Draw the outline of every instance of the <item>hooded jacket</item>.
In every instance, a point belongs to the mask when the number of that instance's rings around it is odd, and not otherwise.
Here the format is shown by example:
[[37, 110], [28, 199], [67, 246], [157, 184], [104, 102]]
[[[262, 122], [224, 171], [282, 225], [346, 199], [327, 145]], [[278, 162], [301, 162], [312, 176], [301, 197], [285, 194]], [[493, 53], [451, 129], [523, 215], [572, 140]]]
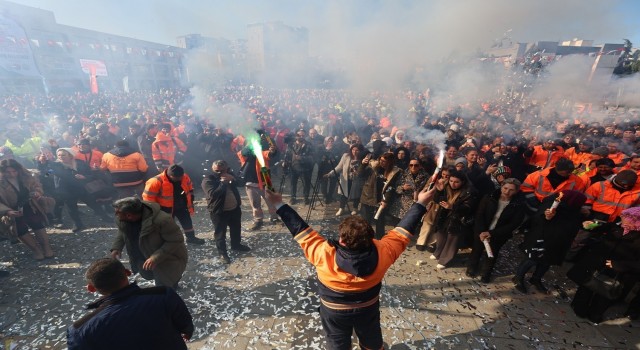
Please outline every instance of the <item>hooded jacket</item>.
[[[146, 259], [153, 257], [157, 264], [155, 270], [163, 270], [163, 274], [171, 276], [177, 282], [181, 277], [186, 267], [188, 256], [182, 232], [180, 228], [170, 214], [163, 212], [157, 203], [143, 201], [143, 207], [138, 244], [143, 257]], [[129, 223], [120, 221], [116, 216], [116, 224], [119, 229], [111, 249], [121, 251], [126, 246], [127, 252], [131, 262], [132, 271], [135, 272], [142, 270], [142, 265], [145, 261], [134, 261], [134, 257], [141, 255], [131, 251], [132, 245], [131, 238], [127, 233], [130, 228]]]
[[157, 168], [163, 170], [169, 167], [170, 165], [175, 163], [175, 159], [177, 152], [186, 152], [187, 148], [186, 146], [179, 138], [170, 136], [160, 131], [156, 135], [156, 141], [153, 142], [151, 148], [152, 156]]
[[373, 239], [369, 250], [354, 251], [342, 246], [337, 242], [328, 240], [314, 230], [288, 205], [282, 206], [276, 211], [295, 239], [300, 245], [308, 261], [315, 267], [319, 284], [319, 293], [321, 301], [327, 308], [342, 310], [374, 305], [378, 302], [381, 282], [386, 272], [406, 248], [420, 219], [426, 211], [425, 206], [415, 203], [397, 227], [391, 230], [380, 240]]
[[116, 147], [102, 156], [101, 170], [110, 172], [114, 187], [123, 187], [136, 186], [142, 184], [148, 167], [146, 162], [142, 154], [133, 150], [131, 147], [126, 146]]

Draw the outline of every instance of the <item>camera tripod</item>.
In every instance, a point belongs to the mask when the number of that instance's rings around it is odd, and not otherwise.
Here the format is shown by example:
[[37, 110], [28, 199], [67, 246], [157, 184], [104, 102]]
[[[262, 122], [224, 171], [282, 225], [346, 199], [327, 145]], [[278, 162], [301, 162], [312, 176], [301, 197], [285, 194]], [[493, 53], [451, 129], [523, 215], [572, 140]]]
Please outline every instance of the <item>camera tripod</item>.
[[[318, 170], [315, 182], [312, 191], [312, 198], [311, 198], [305, 221], [309, 222], [312, 210], [315, 209], [315, 204], [318, 199], [319, 195], [319, 188], [323, 177], [320, 173], [320, 166], [318, 166]], [[347, 197], [346, 205], [348, 212], [352, 211], [350, 210], [348, 198], [349, 194], [344, 192], [340, 179], [337, 179], [337, 183], [340, 189], [340, 192]], [[331, 171], [334, 171], [335, 167], [335, 163], [333, 159], [329, 157], [327, 159], [329, 163]], [[322, 202], [319, 203], [323, 206]]]

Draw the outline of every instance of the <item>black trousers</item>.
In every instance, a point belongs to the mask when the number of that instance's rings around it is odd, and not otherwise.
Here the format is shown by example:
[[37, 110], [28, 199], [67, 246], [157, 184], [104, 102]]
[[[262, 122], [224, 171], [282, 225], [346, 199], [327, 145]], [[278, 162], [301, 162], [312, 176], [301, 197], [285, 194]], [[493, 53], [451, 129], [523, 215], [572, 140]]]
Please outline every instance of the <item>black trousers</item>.
[[95, 214], [106, 219], [109, 215], [104, 211], [103, 206], [99, 204], [91, 196], [83, 196], [63, 195], [59, 194], [55, 197], [56, 201], [56, 205], [54, 209], [54, 216], [61, 219], [62, 215], [63, 206], [66, 205], [68, 210], [69, 215], [76, 226], [83, 226], [80, 212], [78, 206], [78, 200], [83, 201], [87, 206], [93, 210]]
[[219, 253], [226, 253], [227, 249], [226, 244], [226, 235], [227, 227], [229, 227], [230, 233], [230, 243], [232, 247], [239, 245], [241, 240], [241, 209], [239, 205], [237, 208], [229, 211], [224, 211], [220, 214], [210, 213], [210, 217], [214, 227], [214, 238], [217, 249]]
[[479, 235], [474, 233], [474, 238], [473, 247], [467, 266], [470, 271], [476, 272], [480, 264], [481, 258], [483, 258], [479, 273], [484, 277], [489, 277], [498, 257], [500, 250], [511, 237], [511, 236], [496, 238], [492, 237], [489, 242], [494, 258], [488, 258], [485, 250], [484, 243], [480, 240]]
[[368, 307], [345, 310], [336, 310], [328, 308], [321, 303], [319, 310], [321, 320], [326, 337], [328, 349], [337, 350], [343, 350], [351, 349], [351, 339], [353, 331], [355, 331], [362, 349], [382, 349], [383, 343], [380, 322], [380, 317], [379, 302]]
[[[321, 178], [320, 183], [320, 191], [324, 197], [326, 202], [330, 202], [334, 200], [334, 197], [337, 192], [337, 185], [338, 181], [336, 177], [330, 177], [328, 178]], [[321, 175], [320, 171], [318, 176], [322, 176]]]
[[297, 193], [297, 185], [298, 179], [302, 178], [303, 186], [303, 193], [304, 199], [309, 199], [309, 195], [311, 187], [312, 170], [308, 170], [300, 171], [291, 169], [290, 175], [291, 181], [291, 197], [296, 199]]
[[194, 234], [194, 229], [191, 216], [188, 209], [184, 208], [180, 210], [174, 210], [172, 214], [174, 218], [177, 218], [181, 225], [183, 229], [185, 235], [188, 236]]
[[375, 238], [380, 239], [386, 234], [385, 229], [385, 220], [387, 208], [383, 209], [383, 210], [378, 220], [374, 220], [375, 214], [378, 208], [372, 206], [366, 205], [361, 203], [361, 215], [367, 222], [371, 223], [375, 222]]

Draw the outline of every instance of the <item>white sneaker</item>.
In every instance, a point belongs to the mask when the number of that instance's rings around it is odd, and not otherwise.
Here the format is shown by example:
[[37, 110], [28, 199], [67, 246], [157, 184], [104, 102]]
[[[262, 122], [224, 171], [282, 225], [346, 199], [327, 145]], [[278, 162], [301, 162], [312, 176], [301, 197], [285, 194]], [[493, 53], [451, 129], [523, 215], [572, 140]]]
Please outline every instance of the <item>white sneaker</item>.
[[351, 212], [351, 215], [357, 215], [357, 210], [356, 212], [355, 210]]
[[446, 266], [441, 264], [437, 264], [436, 267], [437, 269], [442, 270], [446, 268]]
[[344, 208], [339, 208], [339, 209], [336, 214], [336, 216], [340, 216], [344, 214], [345, 212], [346, 211], [342, 209]]
[[436, 260], [437, 259], [435, 255], [431, 254], [433, 255], [430, 255], [429, 259], [434, 260]]

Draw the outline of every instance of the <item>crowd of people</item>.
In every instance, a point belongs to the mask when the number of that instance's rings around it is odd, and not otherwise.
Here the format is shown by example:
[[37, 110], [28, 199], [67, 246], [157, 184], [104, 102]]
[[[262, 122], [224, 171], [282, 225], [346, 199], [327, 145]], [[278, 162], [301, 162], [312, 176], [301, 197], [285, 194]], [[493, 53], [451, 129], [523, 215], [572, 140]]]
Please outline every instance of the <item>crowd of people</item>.
[[[317, 200], [340, 203], [335, 217], [359, 215], [372, 226], [373, 240], [385, 240], [387, 227], [400, 224], [417, 200], [425, 203], [420, 227], [409, 225], [417, 237], [416, 248], [436, 261], [438, 270], [450, 267], [462, 248], [471, 248], [465, 275], [490, 284], [494, 265], [505, 243], [517, 233], [525, 238], [520, 247], [526, 256], [514, 272], [514, 289], [528, 294], [527, 273], [534, 269], [528, 282], [540, 292], [548, 292], [542, 278], [552, 265], [560, 265], [568, 258], [574, 263], [570, 277], [580, 286], [572, 304], [577, 315], [600, 323], [607, 308], [617, 301], [628, 300], [628, 317], [638, 318], [640, 301], [635, 285], [640, 283], [640, 178], [640, 121], [637, 110], [604, 106], [590, 110], [557, 108], [550, 102], [497, 100], [456, 103], [424, 92], [376, 93], [361, 97], [334, 90], [274, 90], [247, 86], [222, 88], [209, 94], [206, 108], [193, 109], [188, 89], [165, 90], [154, 93], [7, 96], [0, 107], [0, 121], [6, 125], [4, 146], [0, 147], [0, 208], [4, 231], [24, 244], [38, 261], [55, 256], [46, 234], [46, 226], [62, 224], [64, 207], [74, 225], [70, 229], [80, 233], [85, 227], [77, 204], [82, 201], [102, 222], [111, 223], [115, 206], [118, 235], [112, 248], [112, 258], [119, 258], [126, 246], [133, 270], [163, 286], [176, 288], [187, 263], [188, 250], [183, 241], [197, 246], [205, 242], [196, 236], [191, 217], [194, 212], [194, 183], [202, 185], [214, 231], [215, 246], [222, 261], [230, 264], [225, 233], [230, 229], [230, 249], [245, 252], [251, 248], [241, 243], [241, 187], [245, 188], [253, 220], [249, 230], [259, 231], [266, 222], [261, 201], [266, 203], [270, 222], [279, 222], [278, 206], [266, 191], [288, 192], [290, 205], [311, 205]], [[614, 299], [590, 288], [597, 276], [610, 276], [624, 288]], [[268, 182], [265, 169], [283, 179], [279, 187]], [[228, 114], [236, 111], [244, 127], [229, 123]], [[303, 230], [289, 227], [295, 236]], [[419, 196], [429, 190], [429, 200]]]

